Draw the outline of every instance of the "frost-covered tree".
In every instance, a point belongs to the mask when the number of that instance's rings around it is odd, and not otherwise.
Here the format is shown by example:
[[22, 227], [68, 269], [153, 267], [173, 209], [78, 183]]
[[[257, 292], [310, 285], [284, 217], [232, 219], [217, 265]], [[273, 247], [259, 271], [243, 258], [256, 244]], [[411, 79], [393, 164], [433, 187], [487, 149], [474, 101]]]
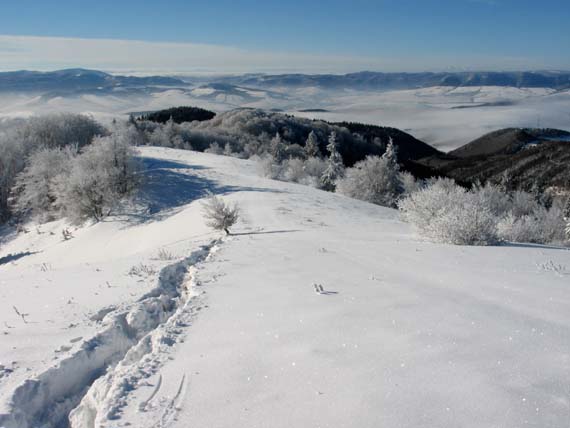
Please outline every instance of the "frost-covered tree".
[[320, 152], [318, 142], [318, 138], [315, 132], [311, 131], [309, 134], [304, 147], [305, 154], [307, 158], [315, 157], [319, 157], [320, 156]]
[[334, 130], [329, 137], [329, 142], [326, 149], [329, 151], [329, 156], [327, 162], [327, 166], [321, 178], [321, 185], [324, 190], [333, 191], [335, 190], [337, 181], [344, 176], [344, 172], [345, 170], [342, 158], [338, 150], [338, 145], [336, 132]]
[[558, 207], [554, 206], [549, 209], [539, 206], [535, 211], [529, 214], [518, 217], [511, 212], [501, 218], [497, 225], [498, 235], [503, 241], [518, 242], [524, 242], [548, 244], [549, 243], [562, 243], [565, 239], [564, 229], [565, 223], [562, 217], [562, 210]]
[[0, 222], [7, 220], [10, 216], [9, 198], [16, 179], [17, 174], [24, 168], [25, 156], [25, 151], [23, 146], [13, 142], [10, 135], [0, 135]]
[[474, 245], [487, 244], [498, 241], [529, 242], [547, 244], [564, 242], [564, 220], [562, 204], [556, 203], [549, 207], [540, 204], [532, 194], [520, 191], [505, 193], [499, 186], [488, 184], [484, 186], [476, 185], [470, 190], [464, 189], [448, 179], [430, 180], [426, 187], [420, 189], [399, 202], [399, 206], [404, 218], [414, 225], [422, 235], [439, 242]]
[[219, 155], [223, 154], [224, 151], [217, 141], [214, 141], [209, 147], [209, 148], [204, 151], [207, 153], [209, 153]]
[[337, 182], [337, 192], [353, 198], [384, 206], [395, 207], [399, 197], [403, 192], [403, 186], [399, 174], [397, 163], [393, 162], [391, 157], [368, 156], [365, 160], [359, 162], [353, 167], [347, 169], [344, 177]]
[[203, 214], [206, 220], [206, 225], [216, 230], [224, 231], [227, 235], [231, 234], [230, 229], [239, 219], [239, 206], [236, 204], [232, 205], [228, 204], [218, 197], [210, 193], [203, 205]]
[[337, 191], [347, 196], [384, 206], [395, 207], [397, 201], [404, 191], [404, 187], [402, 181], [397, 160], [396, 150], [391, 140], [382, 157], [373, 156], [369, 156], [364, 160], [359, 162], [352, 168], [347, 169], [344, 178], [340, 179], [337, 184]]
[[31, 117], [26, 123], [18, 132], [18, 137], [24, 145], [35, 148], [46, 147], [50, 148], [57, 147], [64, 147], [70, 145], [84, 146], [90, 143], [95, 136], [100, 135], [106, 135], [107, 131], [102, 126], [89, 116], [65, 113]]
[[230, 143], [226, 143], [226, 144], [223, 151], [223, 155], [226, 156], [233, 156], [234, 154], [234, 152], [232, 148]]
[[148, 138], [151, 145], [166, 147], [180, 148], [184, 146], [184, 141], [181, 135], [181, 129], [179, 125], [175, 123], [171, 118], [166, 123], [157, 125]]
[[80, 155], [75, 158], [68, 175], [59, 175], [57, 182], [57, 203], [62, 211], [73, 221], [78, 222], [89, 218], [98, 221], [111, 213], [122, 197], [129, 195], [136, 187], [138, 183], [138, 167], [133, 149], [129, 144], [128, 140], [121, 135], [114, 134], [107, 137], [96, 138], [92, 144], [86, 147]]
[[283, 167], [283, 177], [284, 181], [300, 183], [304, 181], [307, 176], [304, 166], [304, 160], [296, 158], [292, 158], [285, 161]]
[[403, 199], [398, 204], [404, 218], [415, 226], [421, 234], [437, 242], [447, 243], [459, 245], [486, 245], [497, 241], [497, 218], [481, 198], [459, 186], [449, 179], [438, 179], [430, 182], [427, 186]]
[[412, 173], [403, 170], [400, 174], [400, 178], [402, 185], [403, 191], [403, 195], [408, 195], [415, 192], [419, 190], [423, 187], [423, 182], [420, 180], [416, 180]]
[[[483, 202], [491, 211], [498, 218], [502, 217], [514, 208], [513, 199], [503, 190], [501, 185], [497, 185], [490, 183], [483, 185], [477, 182], [473, 187], [473, 194]], [[522, 194], [517, 194], [517, 204], [516, 211], [532, 212], [537, 204], [534, 199], [527, 194], [530, 197], [526, 200]], [[517, 217], [521, 215], [519, 212], [515, 213]]]
[[33, 117], [24, 121], [6, 132], [0, 133], [0, 221], [8, 220], [11, 214], [9, 201], [17, 175], [24, 169], [28, 156], [38, 150], [45, 148], [51, 148], [71, 146], [81, 147], [89, 144], [95, 135], [103, 135], [107, 133], [105, 129], [90, 117], [73, 114], [54, 114], [50, 115]]
[[570, 197], [569, 195], [566, 199], [566, 203], [564, 206], [564, 211], [563, 216], [564, 214], [564, 219], [566, 222], [566, 227], [564, 231], [565, 231], [566, 235], [566, 239], [570, 241]]
[[43, 222], [54, 218], [57, 210], [57, 182], [60, 176], [67, 174], [72, 164], [72, 160], [76, 153], [76, 147], [56, 148], [43, 148], [35, 152], [28, 158], [26, 168], [18, 175], [14, 189], [16, 210], [22, 214], [30, 213], [34, 217]]
[[274, 160], [278, 163], [282, 162], [286, 156], [286, 146], [284, 143], [282, 138], [278, 132], [272, 139], [270, 143], [270, 153]]

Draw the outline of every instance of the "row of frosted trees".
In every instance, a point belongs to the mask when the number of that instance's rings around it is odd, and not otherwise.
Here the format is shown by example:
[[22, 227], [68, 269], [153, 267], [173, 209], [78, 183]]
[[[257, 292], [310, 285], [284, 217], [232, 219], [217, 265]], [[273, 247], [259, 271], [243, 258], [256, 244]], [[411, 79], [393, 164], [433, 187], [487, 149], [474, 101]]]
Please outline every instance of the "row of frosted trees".
[[136, 144], [137, 132], [132, 127], [116, 125], [108, 131], [92, 119], [81, 115], [60, 114], [32, 118], [0, 135], [0, 219], [5, 221], [15, 216], [24, 219], [29, 217], [44, 221], [66, 216], [76, 223], [86, 219], [100, 220], [112, 212], [122, 198], [132, 193], [139, 181], [138, 165], [132, 146]]
[[357, 199], [388, 207], [398, 207], [402, 213], [403, 218], [413, 224], [422, 235], [437, 242], [473, 245], [486, 245], [503, 241], [545, 243], [562, 243], [570, 238], [570, 198], [564, 202], [561, 198], [548, 205], [543, 203], [537, 195], [522, 191], [508, 191], [502, 186], [489, 183], [485, 185], [476, 184], [470, 189], [460, 186], [450, 179], [436, 178], [417, 182], [412, 175], [400, 170], [395, 147], [391, 140], [387, 145], [385, 153], [381, 156], [370, 156], [346, 169], [339, 151], [336, 135], [333, 131], [329, 137], [327, 148], [328, 157], [320, 161], [320, 168], [314, 169], [315, 158], [320, 160], [318, 146], [314, 134], [309, 135], [305, 147], [307, 157], [304, 161], [286, 158], [282, 140], [278, 135], [272, 140], [271, 159], [265, 159], [265, 173], [273, 178], [313, 185], [324, 190], [333, 191]]

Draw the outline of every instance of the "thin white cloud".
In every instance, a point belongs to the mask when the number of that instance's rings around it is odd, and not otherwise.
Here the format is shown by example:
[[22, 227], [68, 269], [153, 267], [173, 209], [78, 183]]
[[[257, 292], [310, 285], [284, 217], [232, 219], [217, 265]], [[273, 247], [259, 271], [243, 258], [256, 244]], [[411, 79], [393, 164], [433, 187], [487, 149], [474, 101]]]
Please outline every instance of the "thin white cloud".
[[339, 73], [363, 70], [396, 71], [483, 69], [487, 70], [565, 68], [570, 64], [548, 64], [523, 58], [497, 57], [477, 57], [467, 56], [442, 58], [433, 56], [388, 58], [358, 56], [309, 54], [255, 51], [225, 46], [190, 43], [157, 42], [125, 40], [0, 35], [0, 70], [18, 70], [22, 69], [49, 70], [74, 67], [92, 68], [114, 72], [133, 73], [209, 73], [272, 72]]

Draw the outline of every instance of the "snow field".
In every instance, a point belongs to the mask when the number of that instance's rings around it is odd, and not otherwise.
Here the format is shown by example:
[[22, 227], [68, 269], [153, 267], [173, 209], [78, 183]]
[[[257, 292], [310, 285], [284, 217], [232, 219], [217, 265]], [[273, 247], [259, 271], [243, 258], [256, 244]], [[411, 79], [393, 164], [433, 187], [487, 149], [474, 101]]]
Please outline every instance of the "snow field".
[[[57, 235], [27, 233], [5, 244], [0, 255], [30, 253], [0, 267], [1, 322], [16, 326], [1, 338], [0, 362], [18, 360], [15, 370], [0, 381], [3, 417], [18, 428], [32, 426], [30, 420], [19, 419], [13, 389], [41, 384], [42, 378], [60, 392], [81, 384], [85, 391], [69, 394], [73, 403], [58, 399], [64, 415], [71, 407], [71, 426], [100, 427], [288, 427], [292, 426], [349, 427], [407, 426], [412, 427], [559, 427], [568, 422], [570, 391], [569, 251], [562, 249], [525, 244], [490, 247], [464, 247], [433, 244], [419, 240], [411, 228], [400, 221], [396, 211], [290, 183], [276, 182], [258, 177], [254, 163], [234, 158], [145, 146], [141, 151], [154, 167], [146, 194], [155, 204], [144, 219], [119, 218], [75, 231], [73, 239], [62, 243]], [[199, 192], [189, 191], [202, 183], [242, 207], [243, 216], [230, 237], [211, 247], [216, 235], [206, 231], [200, 212]], [[102, 334], [99, 359], [106, 360], [93, 383], [85, 380], [89, 358], [79, 357]], [[40, 321], [39, 314], [56, 322], [37, 324], [44, 334], [28, 344], [34, 325], [24, 324], [9, 306], [13, 299], [31, 322]], [[76, 316], [59, 312], [68, 306], [51, 295], [60, 289], [84, 301]], [[68, 343], [71, 333], [61, 327], [76, 321], [83, 337], [53, 361], [53, 351]], [[45, 394], [36, 386], [39, 398], [27, 402], [43, 424], [47, 410]], [[136, 280], [125, 274], [132, 266], [154, 267], [155, 273]], [[51, 264], [50, 277], [57, 285], [50, 288], [38, 273], [42, 261]], [[174, 260], [152, 261], [161, 247], [175, 254]], [[71, 274], [86, 278], [79, 294]], [[37, 353], [36, 359], [25, 359], [24, 345]], [[114, 288], [97, 288], [107, 280]], [[22, 389], [29, 398], [34, 392]]]

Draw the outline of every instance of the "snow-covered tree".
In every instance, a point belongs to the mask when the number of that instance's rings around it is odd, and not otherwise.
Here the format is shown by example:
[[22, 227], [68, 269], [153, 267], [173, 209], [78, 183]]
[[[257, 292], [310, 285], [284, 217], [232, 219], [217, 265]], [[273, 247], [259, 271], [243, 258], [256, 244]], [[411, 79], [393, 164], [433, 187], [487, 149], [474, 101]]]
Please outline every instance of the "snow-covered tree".
[[292, 158], [285, 161], [283, 167], [283, 180], [290, 182], [302, 183], [307, 175], [304, 166], [304, 160], [296, 158]]
[[565, 228], [566, 236], [566, 240], [567, 238], [570, 242], [570, 196], [566, 199], [566, 203], [564, 206], [564, 219], [566, 222], [566, 230]]
[[0, 222], [7, 220], [10, 214], [9, 198], [16, 179], [17, 174], [24, 168], [25, 156], [24, 146], [12, 142], [11, 135], [0, 135]]
[[35, 116], [29, 119], [23, 127], [18, 130], [19, 138], [24, 145], [35, 148], [46, 147], [50, 148], [57, 147], [64, 147], [70, 145], [84, 146], [90, 143], [95, 136], [100, 135], [106, 135], [107, 131], [102, 126], [89, 116], [66, 113], [60, 113], [41, 116]]
[[337, 182], [337, 192], [353, 198], [384, 206], [395, 207], [399, 197], [403, 192], [403, 186], [399, 176], [398, 165], [389, 157], [368, 156], [365, 160], [359, 162], [353, 167], [347, 169], [344, 177]]
[[517, 217], [512, 212], [501, 218], [497, 225], [498, 235], [503, 241], [518, 242], [524, 242], [548, 244], [549, 243], [560, 243], [564, 241], [565, 237], [564, 231], [565, 223], [561, 215], [561, 211], [559, 207], [553, 207], [549, 209], [540, 206], [536, 211], [528, 215]]
[[286, 147], [284, 143], [282, 138], [278, 132], [272, 139], [270, 143], [270, 153], [273, 158], [277, 163], [281, 163], [285, 159], [286, 155]]
[[81, 154], [74, 159], [73, 164], [68, 174], [58, 176], [57, 185], [57, 203], [62, 211], [73, 221], [79, 222], [88, 218], [98, 221], [111, 213], [121, 198], [131, 193], [138, 183], [138, 165], [135, 159], [134, 152], [128, 141], [121, 135], [114, 134], [107, 137], [96, 138], [93, 143], [85, 148]]
[[103, 135], [108, 132], [99, 124], [91, 118], [86, 116], [66, 113], [32, 117], [15, 126], [8, 131], [0, 133], [0, 221], [5, 221], [10, 217], [11, 213], [9, 202], [17, 175], [25, 168], [27, 157], [34, 152], [43, 148], [51, 148], [71, 146], [81, 147], [89, 144], [95, 135]]
[[345, 170], [342, 158], [338, 150], [338, 145], [336, 133], [334, 130], [329, 137], [329, 142], [326, 149], [329, 151], [329, 156], [327, 162], [327, 166], [321, 178], [321, 182], [323, 190], [333, 191], [335, 190], [337, 181], [344, 176], [344, 172]]
[[226, 144], [223, 151], [223, 155], [226, 156], [232, 156], [234, 155], [234, 151], [233, 151], [230, 143], [226, 143]]
[[207, 153], [209, 153], [219, 155], [223, 154], [224, 151], [217, 141], [215, 141], [204, 151]]
[[76, 148], [72, 147], [43, 148], [33, 153], [28, 159], [26, 168], [18, 175], [14, 189], [16, 210], [23, 214], [28, 213], [43, 222], [54, 218], [57, 208], [57, 180], [63, 174], [68, 173], [73, 158], [76, 154]]
[[307, 158], [315, 157], [319, 157], [320, 156], [320, 152], [318, 143], [318, 139], [316, 134], [313, 130], [309, 134], [304, 147], [305, 154]]
[[203, 205], [203, 213], [206, 220], [206, 225], [216, 230], [224, 231], [228, 236], [230, 233], [230, 227], [234, 225], [239, 219], [239, 206], [236, 204], [232, 205], [228, 204], [218, 197], [210, 193]]
[[406, 196], [419, 190], [424, 186], [422, 180], [417, 180], [410, 172], [406, 171], [402, 171], [400, 174], [400, 178], [402, 185], [403, 191], [402, 196], [407, 195]]

